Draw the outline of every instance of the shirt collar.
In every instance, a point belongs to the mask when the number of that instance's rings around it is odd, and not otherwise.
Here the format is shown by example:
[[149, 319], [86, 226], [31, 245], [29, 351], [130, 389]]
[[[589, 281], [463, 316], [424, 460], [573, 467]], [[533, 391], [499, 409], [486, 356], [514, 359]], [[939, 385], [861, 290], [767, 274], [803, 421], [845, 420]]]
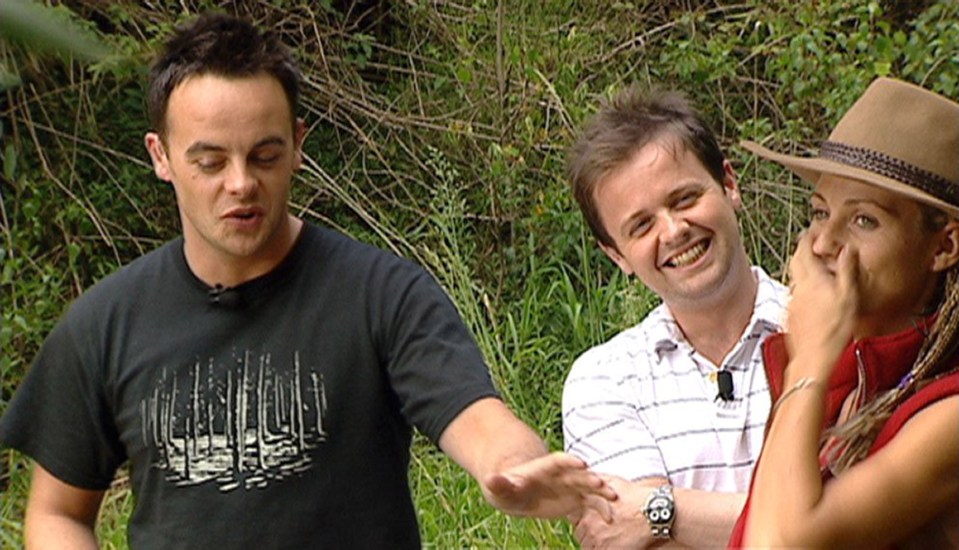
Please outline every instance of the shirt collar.
[[[782, 284], [770, 278], [761, 267], [754, 266], [750, 269], [758, 283], [752, 316], [742, 336], [748, 336], [755, 333], [782, 331], [788, 293]], [[650, 312], [648, 319], [650, 340], [655, 343], [655, 350], [659, 361], [667, 353], [675, 351], [683, 345], [690, 346], [668, 307], [663, 303]]]

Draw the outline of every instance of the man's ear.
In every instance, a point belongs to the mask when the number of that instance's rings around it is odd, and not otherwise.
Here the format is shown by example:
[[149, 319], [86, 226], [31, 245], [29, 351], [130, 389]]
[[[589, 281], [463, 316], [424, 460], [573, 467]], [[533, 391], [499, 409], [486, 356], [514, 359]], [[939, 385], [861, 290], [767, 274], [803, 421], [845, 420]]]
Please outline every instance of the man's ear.
[[946, 225], [939, 233], [939, 238], [937, 248], [932, 260], [932, 270], [935, 272], [941, 272], [945, 271], [959, 263], [959, 219], [953, 218], [948, 221]]
[[630, 276], [635, 273], [615, 246], [607, 245], [601, 242], [598, 244], [603, 251], [620, 269], [626, 276]]
[[297, 118], [294, 127], [294, 154], [293, 167], [294, 171], [299, 170], [302, 163], [302, 147], [305, 139], [306, 129], [304, 120], [300, 118]]
[[170, 182], [172, 179], [172, 172], [170, 168], [168, 157], [160, 137], [156, 132], [150, 132], [145, 135], [144, 142], [151, 159], [154, 169], [156, 175], [160, 180]]
[[735, 210], [739, 210], [742, 206], [742, 201], [738, 183], [737, 175], [730, 161], [724, 159], [723, 164], [724, 175], [722, 185], [725, 193], [732, 203]]

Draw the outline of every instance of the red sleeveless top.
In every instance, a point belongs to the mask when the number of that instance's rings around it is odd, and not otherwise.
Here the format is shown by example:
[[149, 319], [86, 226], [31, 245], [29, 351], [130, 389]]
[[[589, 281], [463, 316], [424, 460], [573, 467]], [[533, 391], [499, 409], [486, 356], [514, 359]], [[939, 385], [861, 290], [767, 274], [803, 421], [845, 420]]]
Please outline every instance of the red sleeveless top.
[[[862, 365], [865, 382], [866, 401], [870, 400], [879, 392], [893, 387], [911, 369], [924, 339], [923, 332], [914, 327], [900, 333], [865, 339], [852, 343], [845, 349], [829, 382], [826, 394], [824, 429], [833, 425], [847, 396], [856, 386], [859, 377], [858, 370]], [[869, 451], [870, 456], [892, 440], [901, 427], [918, 412], [930, 404], [947, 397], [959, 394], [959, 372], [954, 372], [923, 387], [899, 406], [885, 423]], [[779, 334], [768, 338], [763, 349], [764, 365], [768, 379], [773, 403], [782, 395], [784, 374], [788, 359], [785, 343], [785, 335]], [[730, 549], [741, 548], [750, 509], [751, 493], [732, 531], [728, 545]], [[959, 357], [954, 357], [953, 362], [959, 366]], [[855, 358], [858, 352], [860, 359]]]

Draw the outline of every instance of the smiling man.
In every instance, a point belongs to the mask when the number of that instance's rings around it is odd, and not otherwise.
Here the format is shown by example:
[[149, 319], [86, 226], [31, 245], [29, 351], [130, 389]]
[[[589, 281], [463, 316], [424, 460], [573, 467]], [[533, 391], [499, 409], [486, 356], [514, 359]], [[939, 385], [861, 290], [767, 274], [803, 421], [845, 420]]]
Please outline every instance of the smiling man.
[[702, 117], [679, 94], [641, 90], [634, 86], [618, 94], [587, 122], [571, 152], [569, 165], [574, 195], [600, 247], [627, 276], [635, 276], [664, 302], [639, 324], [584, 353], [574, 364], [565, 384], [562, 402], [566, 452], [582, 458], [596, 471], [606, 474], [621, 498], [614, 504], [614, 521], [609, 524], [591, 513], [573, 516], [577, 537], [585, 547], [645, 547], [671, 539], [683, 546], [712, 547], [725, 543], [743, 503], [753, 467], [759, 453], [770, 401], [761, 360], [761, 341], [779, 329], [787, 290], [749, 262], [740, 236], [736, 214], [742, 203], [735, 172]]
[[582, 460], [560, 453], [549, 454], [543, 441], [502, 404], [471, 335], [436, 282], [418, 265], [292, 216], [288, 208], [291, 180], [301, 163], [305, 124], [295, 116], [299, 74], [288, 51], [272, 36], [228, 15], [206, 15], [177, 30], [151, 68], [148, 101], [152, 128], [144, 140], [157, 177], [175, 190], [183, 234], [100, 281], [79, 298], [51, 332], [0, 422], [0, 441], [36, 459], [25, 522], [25, 540], [30, 548], [96, 548], [95, 523], [103, 496], [121, 465], [128, 464], [135, 505], [127, 534], [132, 548], [420, 548], [420, 539], [407, 477], [412, 429], [417, 428], [475, 477], [491, 505], [510, 514], [552, 518], [580, 512], [585, 502], [598, 507], [616, 495]]

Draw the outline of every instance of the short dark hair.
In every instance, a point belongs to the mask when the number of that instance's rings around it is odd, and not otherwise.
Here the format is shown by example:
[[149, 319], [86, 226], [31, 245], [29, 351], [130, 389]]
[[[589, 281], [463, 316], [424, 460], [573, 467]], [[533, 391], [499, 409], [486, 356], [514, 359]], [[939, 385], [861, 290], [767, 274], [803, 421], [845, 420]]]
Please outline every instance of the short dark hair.
[[227, 77], [250, 77], [264, 72], [276, 78], [285, 91], [294, 123], [299, 93], [300, 72], [290, 52], [274, 35], [262, 33], [248, 21], [222, 13], [207, 13], [186, 24], [179, 26], [173, 36], [168, 39], [150, 69], [147, 97], [147, 110], [152, 129], [163, 137], [166, 130], [166, 116], [169, 98], [175, 88], [189, 77], [208, 74]]
[[599, 111], [587, 121], [570, 151], [567, 168], [574, 195], [590, 229], [599, 242], [615, 248], [615, 243], [601, 222], [595, 203], [595, 191], [597, 184], [631, 159], [636, 152], [650, 143], [660, 139], [673, 138], [687, 150], [692, 152], [718, 184], [722, 185], [724, 177], [724, 156], [712, 131], [701, 115], [682, 94], [672, 91], [664, 91], [632, 85], [601, 104]]

